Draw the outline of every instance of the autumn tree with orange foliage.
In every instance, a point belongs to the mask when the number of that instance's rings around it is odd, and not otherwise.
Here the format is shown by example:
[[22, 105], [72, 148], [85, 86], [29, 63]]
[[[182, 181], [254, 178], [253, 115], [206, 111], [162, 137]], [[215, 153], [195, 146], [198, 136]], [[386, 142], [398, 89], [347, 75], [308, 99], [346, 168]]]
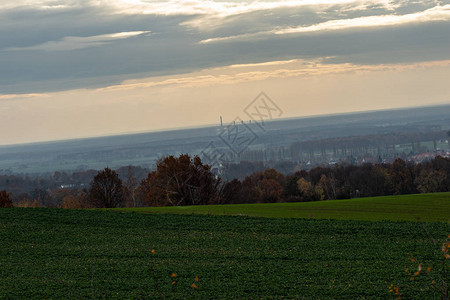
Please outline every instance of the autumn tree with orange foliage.
[[260, 193], [260, 198], [262, 202], [269, 203], [279, 202], [283, 201], [283, 198], [284, 190], [280, 183], [274, 179], [267, 179], [265, 178], [258, 182], [258, 189]]
[[263, 172], [256, 172], [251, 175], [246, 177], [242, 183], [242, 190], [243, 196], [241, 196], [245, 203], [275, 202], [284, 202], [284, 190], [285, 180], [284, 176], [280, 173], [273, 169], [268, 169]]

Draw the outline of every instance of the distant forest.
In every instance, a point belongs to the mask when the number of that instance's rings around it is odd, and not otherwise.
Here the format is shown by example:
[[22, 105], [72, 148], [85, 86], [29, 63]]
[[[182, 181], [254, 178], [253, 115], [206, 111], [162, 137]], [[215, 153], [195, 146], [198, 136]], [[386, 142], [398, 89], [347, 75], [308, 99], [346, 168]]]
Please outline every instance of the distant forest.
[[[9, 175], [0, 175], [0, 206], [44, 207], [75, 208], [105, 207], [170, 206], [218, 204], [293, 202], [331, 200], [375, 196], [441, 192], [450, 191], [450, 159], [438, 156], [428, 161], [420, 163], [406, 162], [399, 157], [392, 163], [366, 163], [361, 165], [341, 164], [298, 171], [292, 174], [286, 175], [272, 168], [255, 171], [241, 179], [235, 178], [226, 180], [214, 173], [208, 165], [203, 164], [200, 158], [185, 154], [177, 157], [169, 156], [159, 160], [154, 171], [138, 167], [124, 167], [115, 171], [108, 168], [101, 171], [90, 170], [70, 174], [55, 172], [52, 178], [24, 177]], [[261, 168], [260, 164], [245, 163], [239, 166]]]

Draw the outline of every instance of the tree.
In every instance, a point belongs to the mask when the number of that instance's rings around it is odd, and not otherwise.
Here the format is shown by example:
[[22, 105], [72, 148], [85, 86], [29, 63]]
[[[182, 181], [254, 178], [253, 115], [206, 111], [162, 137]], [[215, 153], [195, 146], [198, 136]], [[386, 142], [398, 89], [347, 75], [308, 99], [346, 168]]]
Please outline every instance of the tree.
[[285, 179], [283, 174], [276, 171], [276, 170], [272, 168], [270, 169], [266, 169], [263, 173], [264, 179], [274, 180], [281, 184], [279, 185], [284, 185], [285, 183]]
[[0, 192], [0, 208], [4, 208], [11, 207], [13, 206], [12, 199], [11, 201], [9, 193], [4, 190], [3, 190], [1, 191]]
[[330, 199], [335, 200], [336, 198], [336, 180], [335, 182], [334, 178], [329, 178], [324, 174], [322, 174], [320, 179], [319, 184], [320, 188], [323, 190], [324, 194], [324, 197], [326, 194], [326, 199]]
[[324, 200], [324, 191], [323, 189], [319, 184], [315, 186], [311, 184], [312, 183], [306, 180], [306, 179], [302, 177], [297, 182], [298, 189], [301, 195], [302, 202], [303, 201], [319, 201]]
[[55, 206], [60, 206], [64, 199], [65, 198], [69, 196], [73, 196], [76, 191], [77, 190], [73, 190], [65, 188], [60, 188], [56, 189], [51, 192], [50, 197], [52, 200], [51, 202], [55, 204], [57, 205]]
[[414, 182], [418, 190], [423, 193], [440, 192], [444, 192], [449, 191], [450, 187], [450, 159], [438, 156], [432, 160], [416, 166], [415, 170], [416, 176]]
[[288, 175], [286, 178], [285, 190], [286, 200], [288, 202], [295, 202], [300, 201], [300, 192], [298, 188], [297, 182], [300, 178], [296, 175], [295, 174], [293, 175]]
[[69, 196], [64, 197], [62, 201], [61, 202], [59, 207], [65, 209], [78, 209], [85, 208], [85, 207], [82, 200], [72, 195], [67, 195]]
[[125, 179], [124, 180], [124, 190], [125, 192], [126, 206], [131, 207], [135, 207], [139, 206], [138, 199], [136, 195], [136, 191], [138, 186], [138, 180], [135, 176], [133, 170], [133, 169], [130, 165], [127, 169], [127, 174]]
[[245, 178], [242, 183], [242, 198], [245, 204], [246, 203], [256, 203], [260, 202], [260, 196], [256, 188], [257, 186], [258, 179], [257, 178], [261, 172], [257, 172]]
[[243, 189], [242, 184], [239, 180], [235, 179], [233, 179], [233, 180], [226, 183], [223, 188], [222, 193], [222, 197], [225, 203], [228, 204], [233, 204], [244, 203], [245, 201], [243, 198]]
[[143, 180], [141, 184], [141, 189], [144, 196], [144, 204], [153, 206], [170, 205], [174, 206], [187, 205], [204, 205], [218, 202], [218, 190], [221, 180], [211, 172], [210, 166], [203, 164], [197, 155], [192, 159], [188, 154], [182, 154], [177, 158], [173, 156], [166, 157], [158, 161], [156, 170], [148, 175], [147, 179]]
[[37, 188], [30, 192], [31, 199], [39, 203], [43, 206], [51, 207], [55, 207], [55, 206], [48, 191], [41, 189]]
[[391, 167], [391, 176], [394, 192], [396, 195], [412, 193], [414, 191], [413, 180], [412, 175], [410, 170], [403, 159], [397, 158], [393, 163]]
[[417, 189], [422, 193], [426, 193], [445, 192], [447, 191], [448, 187], [445, 183], [446, 179], [446, 174], [442, 171], [427, 169], [425, 169], [420, 172], [420, 174], [415, 180], [415, 184], [417, 185]]
[[279, 182], [274, 179], [262, 179], [262, 180], [258, 182], [258, 189], [260, 192], [260, 197], [262, 201], [266, 203], [281, 202], [284, 191], [282, 186], [281, 186]]
[[107, 208], [122, 207], [124, 203], [124, 193], [123, 189], [122, 182], [119, 178], [117, 173], [109, 168], [105, 168], [104, 170], [99, 172], [93, 179], [89, 193], [89, 201], [94, 207]]
[[306, 180], [302, 177], [297, 182], [298, 189], [301, 195], [303, 201], [312, 201], [313, 199], [313, 193], [314, 193], [312, 184]]

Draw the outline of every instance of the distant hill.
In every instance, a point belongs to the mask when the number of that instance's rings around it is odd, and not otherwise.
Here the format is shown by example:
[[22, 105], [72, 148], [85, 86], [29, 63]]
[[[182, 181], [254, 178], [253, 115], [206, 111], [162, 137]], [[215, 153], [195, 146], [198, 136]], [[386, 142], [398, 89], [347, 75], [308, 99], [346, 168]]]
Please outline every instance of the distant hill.
[[[114, 168], [127, 165], [138, 165], [151, 168], [157, 159], [165, 155], [185, 153], [198, 154], [213, 141], [217, 148], [227, 152], [228, 148], [218, 136], [224, 129], [218, 125], [214, 126], [102, 137], [5, 146], [0, 146], [0, 174], [9, 173], [49, 173], [59, 170], [71, 171], [91, 169], [100, 169], [106, 166]], [[274, 120], [265, 123], [263, 129], [253, 123], [237, 124], [237, 126], [250, 128], [254, 133], [256, 137], [248, 149], [259, 149], [266, 150], [284, 147], [288, 149], [293, 143], [331, 138], [381, 134], [388, 134], [396, 132], [424, 132], [446, 130], [450, 129], [450, 105], [376, 111]]]

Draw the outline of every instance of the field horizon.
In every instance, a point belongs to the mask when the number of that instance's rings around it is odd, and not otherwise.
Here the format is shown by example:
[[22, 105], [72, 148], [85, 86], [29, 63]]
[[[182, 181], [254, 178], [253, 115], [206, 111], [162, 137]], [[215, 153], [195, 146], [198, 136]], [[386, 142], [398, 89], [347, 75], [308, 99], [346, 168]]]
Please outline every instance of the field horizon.
[[331, 200], [308, 202], [267, 203], [249, 204], [202, 205], [192, 206], [121, 208], [110, 209], [110, 210], [124, 212], [183, 214], [199, 214], [258, 217], [279, 218], [333, 219], [339, 220], [388, 221], [407, 221], [444, 222], [450, 223], [450, 192], [442, 193], [418, 194], [370, 197], [339, 200]]

